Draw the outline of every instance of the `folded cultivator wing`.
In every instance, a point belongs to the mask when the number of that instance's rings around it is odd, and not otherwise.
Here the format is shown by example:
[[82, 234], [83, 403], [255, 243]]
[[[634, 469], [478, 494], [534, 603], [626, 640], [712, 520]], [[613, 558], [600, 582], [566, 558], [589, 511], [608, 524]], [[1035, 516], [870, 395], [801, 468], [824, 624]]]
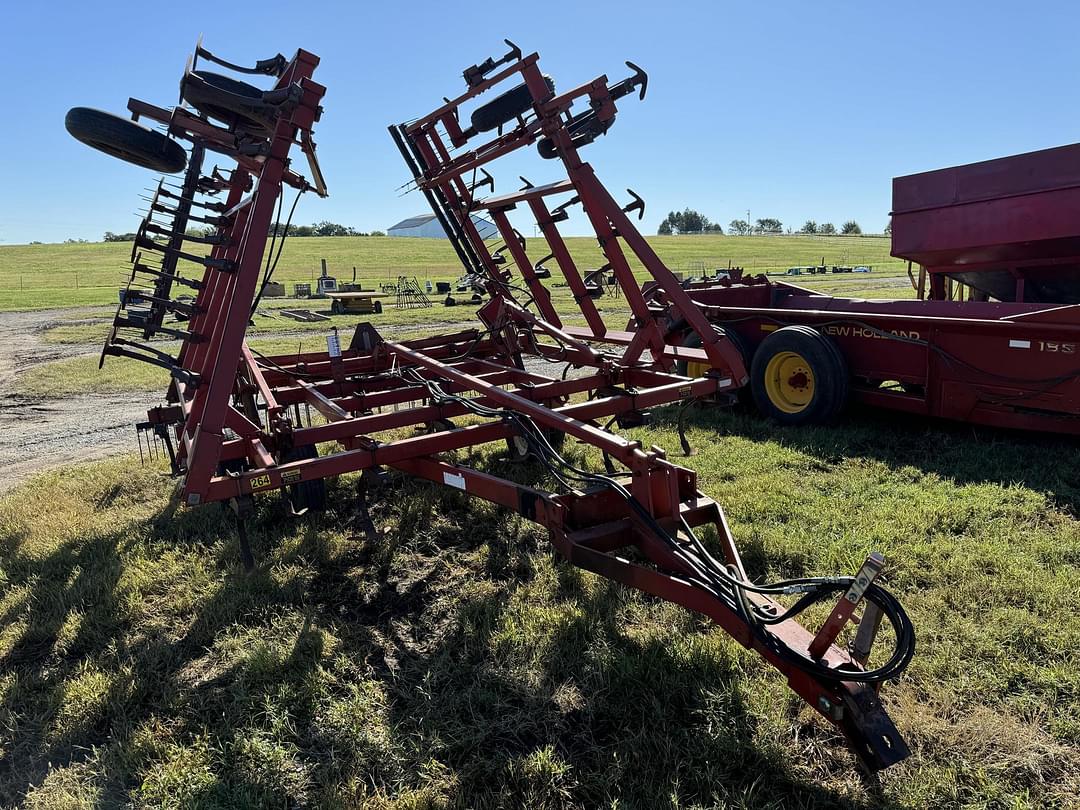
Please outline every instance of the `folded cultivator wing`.
[[[332, 333], [326, 352], [263, 357], [245, 344], [248, 320], [280, 251], [268, 237], [283, 184], [325, 193], [310, 134], [324, 89], [311, 79], [318, 58], [301, 51], [290, 62], [279, 56], [252, 69], [278, 78], [268, 91], [206, 71], [188, 71], [181, 89], [189, 108], [161, 109], [132, 100], [131, 112], [165, 123], [170, 135], [193, 144], [180, 190], [162, 184], [150, 207], [171, 223], [140, 228], [133, 275], [150, 283], [127, 292], [105, 353], [138, 357], [171, 370], [170, 405], [150, 410], [148, 424], [167, 441], [187, 505], [227, 500], [237, 511], [245, 562], [251, 562], [242, 525], [255, 493], [286, 489], [297, 512], [322, 505], [325, 477], [391, 468], [487, 499], [547, 528], [556, 549], [573, 564], [705, 614], [783, 673], [794, 690], [845, 734], [869, 768], [884, 768], [908, 755], [905, 744], [883, 709], [876, 690], [906, 667], [915, 646], [911, 625], [896, 599], [874, 582], [883, 562], [875, 554], [855, 577], [798, 579], [760, 587], [749, 580], [720, 507], [698, 490], [694, 472], [667, 461], [663, 451], [610, 433], [599, 425], [638, 426], [651, 406], [721, 400], [747, 376], [738, 350], [710, 325], [636, 229], [628, 214], [645, 206], [638, 196], [622, 206], [605, 189], [578, 151], [612, 128], [618, 99], [646, 92], [644, 71], [611, 85], [603, 76], [560, 94], [533, 55], [511, 52], [465, 70], [466, 92], [424, 117], [391, 128], [392, 136], [470, 276], [489, 293], [475, 329], [409, 341], [386, 340], [369, 324], [358, 325], [347, 346]], [[447, 451], [502, 441], [512, 456], [534, 459], [561, 485], [554, 492], [527, 486], [452, 461]], [[566, 178], [495, 197], [489, 163], [533, 143]], [[580, 204], [598, 239], [604, 266], [580, 272], [557, 227]], [[566, 326], [544, 283], [550, 260], [564, 277], [587, 327]], [[614, 284], [634, 314], [628, 330], [608, 330], [594, 302], [600, 287]], [[507, 214], [518, 206], [528, 210], [543, 237], [545, 258], [534, 263]], [[565, 437], [600, 450], [608, 465], [605, 473], [583, 469], [562, 456]], [[895, 649], [880, 666], [866, 665], [882, 617], [894, 628]], [[155, 160], [177, 143], [162, 135], [149, 154], [120, 154], [142, 165], [178, 172], [184, 162]], [[660, 318], [648, 304], [631, 267], [635, 259], [670, 303]], [[817, 634], [796, 623], [798, 614], [829, 599], [839, 600]], [[504, 243], [492, 251], [472, 224], [475, 212], [487, 212]], [[679, 362], [732, 370], [694, 380], [671, 372]], [[217, 230], [190, 245], [179, 235], [194, 215]], [[287, 155], [297, 145], [310, 158], [311, 181], [290, 172]], [[235, 169], [202, 173], [204, 149], [232, 158]], [[851, 651], [833, 644], [846, 623], [860, 622]], [[181, 344], [174, 357], [144, 342], [158, 333]], [[672, 330], [696, 332], [700, 348], [669, 345]], [[182, 307], [168, 296], [178, 283], [196, 292]], [[178, 263], [203, 267], [200, 278], [180, 278]], [[699, 537], [702, 527], [712, 527], [719, 541], [711, 551]], [[167, 312], [181, 319], [182, 328], [162, 325]], [[160, 257], [153, 266], [139, 256], [149, 251]]]

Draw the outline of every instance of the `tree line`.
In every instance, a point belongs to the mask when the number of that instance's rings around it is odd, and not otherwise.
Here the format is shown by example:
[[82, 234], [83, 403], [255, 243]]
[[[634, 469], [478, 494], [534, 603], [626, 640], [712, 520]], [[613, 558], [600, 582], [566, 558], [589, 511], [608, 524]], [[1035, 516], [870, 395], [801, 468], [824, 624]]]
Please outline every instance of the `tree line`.
[[[336, 237], [343, 236], [352, 237], [385, 236], [383, 231], [362, 232], [351, 227], [327, 221], [323, 221], [310, 225], [289, 225], [288, 230], [288, 236], [311, 237]], [[104, 242], [133, 242], [137, 234], [131, 232], [125, 233], [117, 233], [106, 231], [103, 238]], [[212, 227], [190, 228], [185, 232], [190, 236], [205, 236], [215, 233], [216, 229]], [[274, 223], [270, 229], [270, 235], [279, 237], [285, 234], [285, 223]]]
[[[699, 234], [704, 233], [723, 234], [724, 230], [719, 223], [713, 223], [705, 216], [693, 209], [685, 208], [682, 212], [671, 211], [661, 223], [657, 231], [658, 235]], [[780, 219], [769, 217], [757, 218], [753, 223], [740, 219], [734, 219], [727, 226], [729, 235], [781, 234], [786, 232]], [[814, 220], [807, 220], [798, 232], [787, 228], [786, 233], [793, 233], [817, 235], [859, 235], [864, 232], [855, 220], [844, 221], [839, 230], [832, 222], [819, 223]], [[886, 226], [885, 233], [890, 234], [891, 224]]]

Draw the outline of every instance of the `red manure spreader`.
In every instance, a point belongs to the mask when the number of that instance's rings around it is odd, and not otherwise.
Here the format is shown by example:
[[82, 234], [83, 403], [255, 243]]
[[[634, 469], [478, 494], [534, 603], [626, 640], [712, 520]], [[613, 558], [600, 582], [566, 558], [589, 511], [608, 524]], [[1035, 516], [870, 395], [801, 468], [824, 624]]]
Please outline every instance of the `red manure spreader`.
[[[1069, 434], [1080, 431], [1080, 147], [1073, 145], [894, 179], [891, 253], [920, 265], [917, 300], [883, 300], [833, 296], [759, 276], [697, 282], [686, 287], [695, 306], [738, 350], [758, 409], [782, 423], [799, 424], [833, 420], [848, 401], [977, 424]], [[688, 328], [687, 310], [656, 285], [648, 284], [645, 291], [654, 316], [664, 324], [666, 341], [672, 345], [699, 346], [697, 334]], [[681, 368], [693, 376], [708, 368], [725, 371], [733, 367], [689, 364]]]
[[[621, 98], [645, 93], [647, 75], [631, 64], [631, 76], [612, 84], [604, 75], [563, 90], [517, 47], [464, 70], [465, 90], [427, 114], [390, 129], [394, 142], [468, 272], [481, 279], [488, 297], [473, 329], [397, 342], [361, 322], [347, 339], [332, 331], [325, 352], [263, 356], [248, 345], [245, 334], [261, 291], [273, 274], [288, 227], [275, 227], [284, 187], [327, 194], [312, 138], [325, 90], [313, 77], [320, 59], [305, 51], [239, 68], [199, 46], [181, 84], [182, 105], [169, 109], [129, 100], [134, 117], [160, 122], [168, 134], [98, 111], [76, 108], [67, 119], [72, 134], [98, 149], [183, 179], [159, 184], [133, 249], [130, 281], [103, 353], [164, 366], [171, 376], [166, 405], [150, 408], [144, 428], [166, 445], [184, 504], [226, 503], [234, 509], [244, 564], [255, 564], [243, 528], [258, 496], [282, 490], [297, 514], [326, 505], [326, 478], [356, 472], [357, 508], [376, 543], [366, 498], [373, 475], [393, 470], [486, 499], [545, 527], [555, 548], [569, 563], [704, 614], [782, 673], [793, 690], [846, 736], [856, 754], [873, 770], [907, 757], [908, 749], [883, 707], [879, 687], [905, 670], [914, 650], [914, 629], [896, 598], [875, 582], [884, 561], [874, 553], [855, 576], [804, 578], [763, 585], [750, 581], [720, 506], [698, 489], [695, 472], [668, 461], [663, 450], [609, 432], [600, 425], [640, 426], [649, 407], [725, 399], [746, 377], [739, 346], [719, 333], [638, 232], [629, 216], [642, 202], [617, 203], [579, 152], [612, 127]], [[579, 271], [558, 231], [570, 205], [582, 205], [613, 275], [635, 316], [636, 332], [621, 345], [611, 339], [593, 302], [594, 273]], [[587, 326], [567, 328], [507, 212], [519, 206], [530, 213]], [[494, 443], [542, 470], [558, 486], [542, 489], [460, 463], [451, 451]], [[560, 177], [495, 197], [489, 163], [533, 144]], [[563, 455], [567, 438], [603, 453], [606, 471], [587, 470]], [[486, 211], [506, 244], [493, 251], [477, 232], [472, 213]], [[697, 346], [670, 345], [668, 319], [674, 309]], [[832, 605], [816, 629], [806, 629], [797, 620], [813, 604]], [[631, 256], [643, 264], [652, 278], [649, 299], [630, 273]], [[678, 362], [727, 369], [694, 378], [672, 372]], [[191, 221], [213, 226], [212, 235], [190, 240], [184, 232]], [[206, 63], [268, 83], [266, 89], [203, 67]], [[893, 630], [890, 643], [871, 648], [883, 619]], [[307, 159], [308, 176], [297, 174], [289, 158], [295, 148]], [[231, 168], [203, 168], [209, 152], [228, 160]], [[180, 287], [194, 294], [188, 301], [171, 294]]]

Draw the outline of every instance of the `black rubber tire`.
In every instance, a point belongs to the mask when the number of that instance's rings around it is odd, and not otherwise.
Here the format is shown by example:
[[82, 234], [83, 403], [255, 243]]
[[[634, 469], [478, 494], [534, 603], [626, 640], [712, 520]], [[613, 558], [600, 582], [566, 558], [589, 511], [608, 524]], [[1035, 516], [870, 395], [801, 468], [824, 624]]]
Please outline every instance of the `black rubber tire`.
[[834, 341], [825, 336], [823, 336], [828, 347], [834, 355], [837, 368], [841, 370], [836, 379], [836, 383], [834, 411], [831, 418], [834, 419], [845, 410], [848, 401], [850, 390], [850, 374], [847, 368], [846, 360]]
[[375, 314], [382, 314], [383, 310], [382, 302], [378, 301], [374, 301], [373, 310]]
[[[829, 339], [810, 327], [798, 325], [784, 327], [772, 333], [761, 342], [754, 355], [750, 373], [753, 399], [759, 411], [780, 424], [793, 425], [828, 423], [836, 417], [844, 403], [848, 388], [848, 372], [842, 356]], [[766, 371], [771, 360], [782, 352], [791, 352], [798, 355], [806, 362], [814, 380], [814, 391], [809, 401], [799, 410], [790, 413], [774, 403], [768, 393], [766, 383]]]
[[[520, 436], [515, 435], [506, 439], [508, 454], [511, 460], [517, 462], [524, 462], [534, 455], [529, 451], [525, 442]], [[552, 428], [541, 428], [544, 435], [554, 450], [561, 454], [566, 441], [566, 434], [562, 431]]]
[[[719, 327], [714, 327], [718, 333], [730, 341], [739, 353], [748, 372], [750, 367], [750, 352], [743, 338], [733, 330], [729, 331]], [[683, 339], [681, 346], [689, 348], [701, 348], [703, 339], [697, 333], [692, 331]], [[688, 362], [679, 360], [676, 365], [676, 372], [682, 376], [687, 376]]]
[[[478, 132], [490, 131], [528, 112], [533, 106], [532, 96], [526, 84], [523, 82], [474, 110], [470, 118], [471, 127]], [[544, 76], [549, 92], [554, 94], [554, 82], [550, 77]]]
[[[284, 491], [285, 496], [291, 504], [294, 512], [301, 512], [306, 509], [310, 512], [318, 512], [325, 511], [327, 507], [326, 485], [324, 479], [302, 481], [298, 484], [287, 486]], [[283, 463], [294, 461], [319, 458], [316, 445], [305, 445], [295, 448], [285, 455]]]
[[[601, 126], [596, 124], [595, 113], [590, 113], [588, 118], [580, 120], [570, 127], [571, 142], [574, 148], [578, 149], [590, 144], [607, 131], [614, 124], [614, 117]], [[546, 136], [537, 141], [537, 150], [541, 158], [548, 160], [558, 158], [558, 150], [552, 138]]]
[[181, 96], [193, 107], [203, 115], [214, 119], [231, 127], [237, 124], [262, 132], [266, 131], [266, 123], [247, 115], [241, 110], [235, 110], [225, 105], [229, 100], [227, 95], [215, 100], [212, 94], [216, 91], [257, 102], [263, 98], [263, 91], [253, 85], [210, 71], [196, 70], [191, 73], [210, 86], [209, 94], [203, 86], [196, 87], [188, 83], [187, 75], [181, 85]]
[[458, 427], [452, 420], [444, 418], [440, 418], [426, 424], [424, 433], [429, 434], [453, 430]]
[[338, 315], [343, 314], [344, 310], [342, 302], [336, 299], [331, 302], [331, 310], [332, 314]]
[[183, 147], [163, 134], [133, 121], [101, 110], [83, 107], [75, 107], [69, 110], [65, 118], [65, 127], [72, 136], [87, 145], [132, 164], [158, 172], [170, 174], [183, 171], [187, 162], [187, 156]]

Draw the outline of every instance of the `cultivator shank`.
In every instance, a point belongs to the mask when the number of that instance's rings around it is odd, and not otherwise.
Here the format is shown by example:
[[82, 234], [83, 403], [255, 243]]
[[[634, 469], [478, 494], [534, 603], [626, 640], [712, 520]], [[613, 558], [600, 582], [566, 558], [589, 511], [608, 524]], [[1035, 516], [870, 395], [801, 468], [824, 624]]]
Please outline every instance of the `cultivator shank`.
[[[310, 134], [324, 89], [311, 79], [318, 58], [301, 51], [292, 61], [266, 60], [278, 83], [259, 99], [219, 80], [198, 75], [191, 109], [164, 110], [133, 101], [131, 111], [167, 123], [172, 135], [235, 158], [237, 168], [207, 177], [190, 168], [177, 198], [157, 194], [151, 206], [203, 211], [218, 229], [204, 240], [173, 244], [174, 230], [141, 229], [140, 248], [204, 267], [200, 279], [180, 279], [162, 260], [149, 275], [162, 302], [177, 282], [197, 292], [192, 303], [162, 309], [187, 318], [184, 328], [154, 326], [181, 344], [175, 357], [148, 345], [133, 350], [114, 332], [107, 353], [144, 356], [173, 372], [168, 404], [149, 411], [147, 428], [165, 438], [187, 505], [228, 501], [239, 516], [242, 553], [251, 561], [242, 524], [255, 494], [284, 489], [295, 513], [323, 505], [326, 477], [391, 468], [484, 498], [545, 527], [559, 552], [575, 565], [703, 613], [784, 673], [793, 689], [842, 731], [868, 766], [877, 770], [903, 758], [908, 752], [875, 696], [879, 684], [903, 671], [914, 647], [904, 611], [884, 589], [852, 577], [795, 580], [766, 587], [750, 583], [720, 507], [697, 489], [696, 474], [667, 460], [662, 449], [612, 434], [606, 427], [644, 425], [651, 407], [724, 399], [746, 376], [739, 353], [692, 305], [673, 274], [663, 265], [627, 216], [645, 205], [636, 195], [624, 206], [609, 194], [577, 152], [612, 127], [616, 100], [646, 88], [642, 70], [611, 86], [603, 76], [560, 95], [538, 66], [536, 53], [523, 58], [513, 45], [509, 54], [466, 69], [467, 92], [428, 115], [390, 131], [467, 271], [488, 293], [475, 329], [412, 340], [392, 341], [365, 323], [348, 336], [330, 333], [325, 351], [263, 357], [244, 338], [256, 296], [272, 271], [273, 244], [266, 244], [282, 184], [325, 193]], [[833, 595], [849, 601], [842, 623], [859, 607], [880, 611], [897, 632], [896, 651], [886, 664], [869, 670], [837, 645], [831, 628], [815, 636], [794, 621], [800, 611]], [[532, 459], [560, 483], [553, 491], [530, 486], [457, 463], [449, 451], [502, 442], [513, 459]], [[496, 196], [489, 163], [532, 143], [566, 178]], [[580, 272], [558, 230], [573, 205], [582, 205], [605, 260], [598, 270]], [[634, 313], [629, 338], [612, 337], [593, 299], [613, 280]], [[568, 327], [543, 281], [553, 259], [588, 327]], [[508, 213], [519, 206], [531, 212], [546, 244], [545, 258], [535, 263]], [[610, 467], [604, 474], [578, 468], [559, 450], [567, 439], [598, 449]], [[650, 309], [630, 264], [633, 257], [672, 304], [661, 319]], [[488, 212], [504, 243], [492, 251], [472, 223], [473, 212]], [[732, 370], [691, 379], [671, 372], [680, 359]], [[309, 155], [311, 182], [289, 171], [288, 153], [297, 144]], [[668, 346], [671, 329], [696, 331], [701, 348]], [[464, 106], [496, 86], [503, 93], [465, 115]], [[719, 541], [717, 558], [696, 535], [711, 526]], [[798, 595], [793, 607], [774, 600]]]

